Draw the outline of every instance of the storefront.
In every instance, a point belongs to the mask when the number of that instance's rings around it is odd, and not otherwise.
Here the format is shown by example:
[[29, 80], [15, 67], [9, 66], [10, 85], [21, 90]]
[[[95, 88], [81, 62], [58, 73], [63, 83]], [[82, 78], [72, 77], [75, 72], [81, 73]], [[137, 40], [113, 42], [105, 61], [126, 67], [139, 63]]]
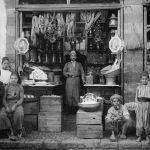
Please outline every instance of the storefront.
[[[92, 71], [93, 79], [91, 83], [87, 79], [87, 83], [83, 88], [83, 93], [90, 91], [99, 94], [109, 101], [109, 97], [114, 93], [121, 93], [124, 97], [124, 102], [134, 101], [135, 89], [139, 80], [140, 73], [144, 68], [144, 62], [145, 58], [143, 54], [144, 50], [143, 13], [143, 5], [140, 0], [139, 1], [117, 0], [106, 1], [102, 0], [82, 0], [84, 1], [73, 0], [69, 1], [63, 0], [53, 1], [45, 0], [21, 0], [12, 2], [7, 6], [7, 13], [15, 24], [12, 25], [10, 21], [8, 21], [8, 30], [13, 27], [13, 38], [8, 36], [7, 37], [7, 49], [12, 48], [15, 40], [21, 36], [24, 32], [24, 37], [28, 39], [30, 47], [28, 52], [24, 55], [19, 55], [14, 49], [5, 53], [10, 57], [14, 56], [15, 64], [16, 68], [25, 64], [34, 65], [43, 69], [49, 74], [49, 81], [53, 80], [54, 84], [59, 81], [59, 86], [57, 90], [57, 94], [64, 89], [64, 80], [62, 72], [64, 65], [68, 59], [68, 55], [71, 50], [77, 50], [79, 60], [83, 66], [87, 77]], [[124, 40], [127, 49], [122, 53], [123, 57], [121, 64], [120, 70], [116, 77], [114, 85], [107, 85], [105, 77], [101, 73], [101, 69], [114, 63], [115, 59], [115, 55], [111, 54], [109, 47], [109, 42], [114, 31], [117, 30], [120, 38]], [[47, 24], [44, 23], [48, 20]], [[52, 75], [55, 77], [52, 79]], [[48, 30], [49, 28], [53, 30]]]

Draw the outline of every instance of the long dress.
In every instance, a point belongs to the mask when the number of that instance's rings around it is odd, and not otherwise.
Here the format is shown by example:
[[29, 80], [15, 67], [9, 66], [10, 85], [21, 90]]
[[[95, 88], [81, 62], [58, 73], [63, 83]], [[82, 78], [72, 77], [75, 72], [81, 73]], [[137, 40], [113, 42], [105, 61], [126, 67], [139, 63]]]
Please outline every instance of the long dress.
[[[150, 101], [149, 101], [144, 98], [150, 98], [150, 86], [148, 85], [139, 85], [136, 90], [136, 94], [135, 101], [137, 103], [136, 114], [136, 124], [137, 136], [140, 136], [142, 134], [143, 130], [144, 129], [147, 135], [150, 134]], [[141, 97], [142, 97], [141, 99], [140, 97]], [[139, 97], [140, 99], [139, 101]]]
[[66, 85], [65, 90], [66, 88], [66, 104], [70, 106], [78, 106], [78, 104], [80, 96], [80, 79], [81, 77], [83, 81], [84, 79], [84, 71], [82, 66], [81, 63], [77, 62], [74, 62], [74, 64], [71, 62], [69, 62], [65, 64], [63, 71], [64, 76], [66, 77]]
[[[6, 112], [6, 108], [4, 106], [0, 112], [0, 130], [8, 129], [12, 128], [16, 131], [20, 129], [22, 129], [23, 117], [24, 116], [22, 104], [18, 106], [17, 107], [16, 109], [12, 114], [9, 114]], [[18, 101], [23, 98], [24, 94], [24, 91], [22, 86], [18, 84], [14, 85], [8, 84], [7, 86], [6, 84], [5, 91], [5, 95], [4, 99], [6, 96], [6, 102], [8, 107], [11, 108], [12, 108], [13, 105]], [[11, 115], [11, 118], [10, 116]]]

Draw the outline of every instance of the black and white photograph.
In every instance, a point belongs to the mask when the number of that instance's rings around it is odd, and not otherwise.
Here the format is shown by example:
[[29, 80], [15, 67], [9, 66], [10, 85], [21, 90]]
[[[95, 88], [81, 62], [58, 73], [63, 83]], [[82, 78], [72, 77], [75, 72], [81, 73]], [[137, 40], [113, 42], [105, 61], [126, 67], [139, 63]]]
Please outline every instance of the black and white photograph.
[[150, 150], [150, 0], [0, 0], [0, 150]]

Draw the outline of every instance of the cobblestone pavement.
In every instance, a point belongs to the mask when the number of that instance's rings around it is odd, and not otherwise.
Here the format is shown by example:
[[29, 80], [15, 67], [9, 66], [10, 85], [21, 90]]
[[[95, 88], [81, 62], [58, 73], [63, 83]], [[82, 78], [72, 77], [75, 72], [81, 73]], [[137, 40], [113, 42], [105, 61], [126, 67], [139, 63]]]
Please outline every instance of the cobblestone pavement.
[[0, 150], [13, 150], [17, 149], [22, 150], [132, 150], [150, 150], [150, 145], [145, 141], [140, 142], [136, 142], [136, 139], [132, 137], [127, 138], [129, 139], [124, 140], [120, 140], [120, 139], [115, 142], [109, 142], [111, 141], [107, 138], [99, 139], [80, 139], [76, 136], [76, 132], [72, 131], [72, 132], [51, 133], [41, 132], [34, 132], [36, 131], [32, 132], [25, 137], [19, 141], [12, 142], [7, 139], [1, 139], [0, 142]]

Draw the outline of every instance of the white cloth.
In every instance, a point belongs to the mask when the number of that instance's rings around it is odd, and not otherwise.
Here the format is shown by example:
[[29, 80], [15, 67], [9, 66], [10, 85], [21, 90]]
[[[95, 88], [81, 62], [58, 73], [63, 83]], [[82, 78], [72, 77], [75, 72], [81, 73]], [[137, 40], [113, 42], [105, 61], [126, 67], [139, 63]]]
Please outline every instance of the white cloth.
[[30, 75], [29, 74], [29, 79], [43, 80], [47, 80], [48, 78], [46, 73], [42, 70], [37, 67], [32, 67], [32, 69], [34, 69]]
[[1, 70], [0, 81], [3, 82], [5, 84], [7, 84], [9, 82], [11, 74], [12, 73], [8, 70], [1, 69], [0, 72]]
[[106, 120], [114, 120], [112, 119], [117, 118], [124, 117], [125, 119], [129, 119], [130, 116], [128, 111], [124, 105], [121, 105], [120, 109], [118, 110], [115, 109], [113, 105], [111, 108], [109, 108], [106, 118]]

